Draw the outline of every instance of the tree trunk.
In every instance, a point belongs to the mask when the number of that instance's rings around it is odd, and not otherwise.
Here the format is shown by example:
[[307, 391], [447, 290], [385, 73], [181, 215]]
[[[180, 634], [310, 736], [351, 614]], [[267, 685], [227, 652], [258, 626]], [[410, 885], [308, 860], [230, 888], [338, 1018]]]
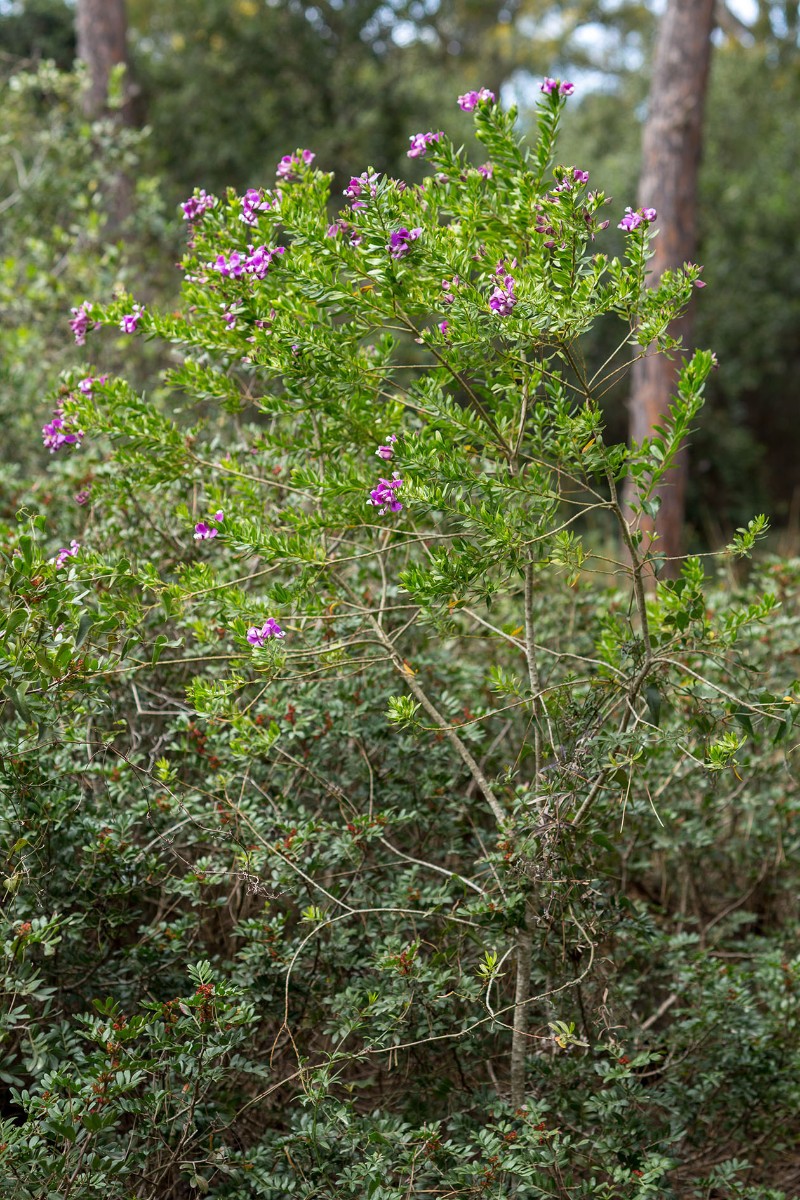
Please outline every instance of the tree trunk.
[[126, 100], [121, 114], [124, 124], [132, 124], [132, 91], [127, 73], [129, 64], [126, 37], [127, 29], [125, 0], [77, 0], [76, 19], [77, 55], [88, 65], [91, 85], [85, 96], [84, 104], [87, 115], [93, 118], [100, 116], [107, 108], [109, 81], [112, 68], [122, 62], [126, 67]]
[[[695, 225], [697, 180], [701, 149], [704, 106], [710, 61], [715, 0], [669, 0], [657, 36], [648, 113], [643, 132], [642, 163], [639, 188], [639, 205], [657, 207], [659, 233], [653, 244], [655, 253], [650, 263], [652, 284], [656, 284], [665, 270], [679, 268], [695, 256], [696, 234]], [[630, 441], [640, 443], [667, 412], [676, 383], [678, 362], [653, 353], [634, 362], [629, 410]], [[654, 526], [659, 536], [658, 550], [668, 558], [665, 574], [674, 574], [674, 559], [682, 554], [685, 493], [689, 459], [685, 450], [657, 492], [662, 504]], [[692, 319], [689, 313], [673, 324], [671, 331], [689, 349], [692, 338]], [[648, 534], [653, 528], [641, 517], [640, 524]]]
[[527, 1061], [530, 1039], [528, 1033], [528, 1009], [530, 998], [530, 987], [533, 941], [533, 933], [531, 928], [532, 908], [529, 900], [526, 904], [522, 927], [518, 930], [515, 999], [510, 1067], [511, 1102], [513, 1107], [520, 1108], [524, 1105]]

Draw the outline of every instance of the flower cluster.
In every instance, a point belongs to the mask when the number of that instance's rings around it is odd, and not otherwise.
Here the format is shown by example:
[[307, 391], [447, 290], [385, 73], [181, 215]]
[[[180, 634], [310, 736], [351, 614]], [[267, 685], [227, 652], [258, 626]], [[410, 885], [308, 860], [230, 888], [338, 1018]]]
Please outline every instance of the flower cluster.
[[93, 311], [93, 306], [91, 302], [83, 302], [80, 306], [71, 308], [72, 318], [69, 323], [75, 338], [75, 345], [84, 346], [87, 330], [99, 327], [99, 322], [95, 321], [91, 315]]
[[264, 646], [268, 640], [272, 638], [283, 639], [285, 635], [277, 621], [273, 618], [268, 618], [266, 622], [260, 629], [255, 626], [249, 628], [247, 632], [247, 641], [254, 646]]
[[[201, 521], [195, 525], [194, 540], [206, 540], [211, 539], [217, 536], [218, 530]], [[217, 523], [222, 523], [224, 516], [223, 510], [218, 510], [211, 519], [213, 521]]]
[[625, 215], [617, 227], [627, 232], [633, 232], [644, 222], [653, 222], [657, 217], [657, 211], [652, 208], [643, 208], [634, 212], [630, 207], [626, 207]]
[[44, 446], [49, 449], [51, 454], [58, 450], [64, 445], [75, 445], [80, 443], [84, 436], [84, 431], [71, 429], [64, 421], [61, 408], [55, 408], [52, 421], [44, 425], [42, 429]]
[[103, 384], [107, 382], [108, 376], [104, 375], [100, 377], [95, 377], [89, 376], [79, 381], [78, 387], [81, 392], [86, 395], [90, 394], [94, 385], [97, 384]]
[[379, 446], [375, 453], [378, 456], [387, 461], [392, 459], [394, 451], [393, 450], [393, 445], [397, 440], [397, 435], [393, 434], [387, 437], [387, 445], [383, 445]]
[[377, 185], [379, 177], [376, 172], [365, 171], [358, 177], [351, 177], [349, 184], [343, 193], [351, 201], [351, 208], [355, 210], [365, 207], [367, 203], [366, 196], [375, 198], [377, 194]]
[[411, 147], [407, 153], [408, 158], [417, 158], [424, 157], [428, 149], [440, 140], [442, 133], [425, 132], [410, 136]]
[[275, 257], [279, 257], [286, 252], [286, 248], [278, 246], [270, 250], [264, 245], [257, 247], [248, 244], [246, 255], [244, 251], [234, 250], [228, 254], [220, 253], [209, 268], [217, 271], [225, 277], [232, 277], [237, 278], [244, 274], [249, 274], [258, 279], [264, 279]]
[[259, 212], [273, 210], [283, 197], [279, 189], [274, 194], [268, 193], [263, 189], [249, 189], [240, 200], [242, 210], [240, 219], [246, 223], [252, 225], [256, 224]]
[[276, 169], [277, 176], [289, 182], [295, 181], [299, 177], [297, 171], [301, 164], [308, 166], [312, 163], [315, 157], [314, 153], [306, 149], [292, 155], [284, 155], [280, 160]]
[[390, 252], [392, 258], [398, 260], [404, 258], [409, 252], [411, 247], [411, 243], [418, 239], [423, 231], [420, 226], [410, 231], [407, 228], [403, 227], [392, 233], [387, 248]]
[[138, 323], [145, 311], [144, 306], [137, 305], [135, 304], [131, 313], [125, 314], [122, 317], [119, 324], [120, 329], [127, 334], [133, 334], [137, 331]]
[[64, 565], [69, 557], [75, 556], [79, 553], [80, 545], [74, 538], [70, 543], [70, 547], [60, 549], [55, 560], [55, 569], [58, 570]]
[[442, 299], [444, 303], [449, 305], [455, 302], [455, 293], [461, 285], [460, 277], [456, 274], [451, 280], [444, 278], [441, 283], [443, 294]]
[[570, 96], [574, 90], [574, 84], [567, 81], [562, 81], [548, 77], [545, 77], [540, 87], [541, 92], [548, 95], [555, 91], [564, 96]]
[[200, 190], [180, 205], [183, 213], [183, 219], [192, 222], [209, 210], [214, 208], [217, 203], [217, 199], [214, 195], [208, 194], [204, 190]]
[[[495, 287], [489, 300], [489, 306], [492, 311], [501, 316], [509, 316], [517, 302], [517, 298], [514, 293], [515, 285], [515, 280], [506, 270], [505, 264], [502, 259], [498, 264], [494, 274], [500, 281]], [[512, 269], [518, 264], [515, 258], [510, 265]]]
[[339, 219], [329, 226], [326, 232], [326, 237], [330, 238], [337, 237], [340, 233], [349, 239], [349, 243], [353, 247], [360, 245], [363, 239], [356, 229], [348, 222], [342, 219]]
[[471, 91], [465, 94], [458, 96], [458, 104], [461, 109], [466, 112], [471, 112], [476, 108], [479, 103], [489, 101], [495, 103], [495, 94], [483, 86], [479, 91]]
[[392, 481], [381, 477], [376, 487], [372, 489], [367, 503], [379, 508], [379, 514], [383, 515], [387, 509], [392, 512], [399, 512], [404, 507], [395, 494], [396, 490], [403, 486], [404, 480], [400, 477], [398, 472], [394, 472]]

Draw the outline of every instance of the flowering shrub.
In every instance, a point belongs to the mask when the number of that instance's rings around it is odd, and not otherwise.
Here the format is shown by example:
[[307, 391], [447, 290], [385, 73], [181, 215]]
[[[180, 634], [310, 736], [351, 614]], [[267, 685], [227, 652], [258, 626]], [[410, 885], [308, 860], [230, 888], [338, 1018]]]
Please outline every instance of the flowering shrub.
[[[491, 168], [474, 170], [443, 134], [415, 135], [432, 173], [417, 188], [366, 171], [346, 189], [347, 210], [331, 225], [329, 179], [303, 150], [281, 160], [281, 192], [192, 198], [181, 311], [166, 314], [123, 297], [87, 308], [93, 324], [162, 339], [175, 355], [158, 404], [116, 377], [86, 389], [66, 377], [62, 419], [85, 432], [79, 458], [95, 465], [90, 501], [76, 517], [76, 542], [48, 562], [42, 517], [24, 513], [5, 535], [2, 584], [9, 600], [3, 635], [6, 890], [4, 1052], [11, 1118], [2, 1123], [0, 1169], [21, 1195], [278, 1197], [577, 1196], [767, 1195], [744, 1144], [756, 1136], [761, 1160], [778, 1161], [799, 1100], [796, 903], [786, 871], [798, 848], [788, 760], [798, 692], [791, 656], [797, 616], [775, 617], [797, 586], [797, 568], [770, 566], [737, 592], [709, 579], [703, 561], [687, 559], [676, 582], [661, 582], [659, 549], [637, 527], [698, 412], [713, 356], [700, 350], [683, 364], [670, 416], [643, 446], [607, 444], [600, 399], [636, 354], [677, 350], [668, 329], [700, 274], [694, 265], [645, 287], [653, 216], [628, 222], [624, 262], [603, 253], [605, 194], [586, 191], [587, 171], [554, 162], [558, 124], [572, 84], [542, 84], [538, 144], [528, 149], [491, 96], [466, 97]], [[586, 360], [581, 337], [600, 319], [619, 322], [619, 355], [604, 363]], [[760, 934], [759, 888], [787, 915], [779, 953]], [[729, 554], [748, 555], [765, 524], [760, 517], [738, 533]], [[624, 478], [636, 485], [632, 515], [618, 501]], [[86, 326], [94, 358], [102, 359], [103, 335]], [[375, 455], [394, 469], [376, 483]]]

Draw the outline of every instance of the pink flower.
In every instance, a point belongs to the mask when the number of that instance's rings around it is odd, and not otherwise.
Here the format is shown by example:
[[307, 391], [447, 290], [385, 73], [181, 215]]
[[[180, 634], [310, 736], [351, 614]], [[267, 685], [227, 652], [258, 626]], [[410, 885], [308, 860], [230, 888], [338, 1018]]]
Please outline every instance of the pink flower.
[[212, 528], [204, 522], [200, 522], [195, 525], [194, 540], [207, 540], [216, 537], [218, 532], [217, 529]]
[[[500, 281], [496, 286], [489, 300], [489, 308], [499, 315], [505, 316], [510, 315], [518, 300], [514, 294], [515, 281], [511, 275], [506, 272], [504, 261], [502, 259], [497, 265], [495, 272]], [[518, 261], [514, 258], [511, 264], [512, 268], [516, 266]]]
[[131, 313], [123, 315], [120, 321], [120, 329], [127, 334], [134, 334], [137, 330], [138, 323], [144, 312], [144, 306], [135, 305]]
[[379, 508], [379, 514], [383, 515], [387, 508], [392, 512], [398, 512], [402, 510], [403, 506], [395, 495], [395, 491], [404, 485], [404, 481], [395, 471], [391, 481], [381, 477], [375, 488], [371, 490], [367, 503]]
[[99, 322], [94, 321], [91, 316], [93, 305], [89, 302], [83, 302], [80, 306], [71, 308], [72, 318], [69, 323], [75, 337], [75, 344], [81, 346], [85, 344], [86, 331], [99, 327]]
[[633, 232], [644, 222], [651, 222], [657, 218], [657, 211], [652, 208], [642, 208], [635, 212], [628, 206], [625, 211], [623, 218], [617, 227], [626, 232]]
[[90, 498], [91, 492], [89, 487], [78, 492], [75, 496], [75, 501], [82, 506], [86, 504]]
[[204, 190], [200, 190], [186, 201], [182, 202], [180, 206], [182, 210], [184, 220], [194, 221], [197, 217], [202, 216], [204, 212], [214, 207], [217, 202], [216, 197], [212, 195], [207, 195]]
[[308, 150], [300, 150], [299, 155], [286, 155], [281, 158], [276, 169], [277, 176], [284, 179], [288, 182], [294, 181], [299, 177], [296, 173], [301, 164], [308, 166], [312, 163], [315, 157], [314, 153]]
[[59, 551], [55, 561], [55, 569], [58, 570], [64, 565], [69, 557], [77, 555], [81, 546], [77, 541], [73, 539], [70, 544], [70, 548], [61, 548]]
[[412, 243], [419, 238], [423, 231], [420, 226], [410, 231], [404, 227], [391, 234], [389, 243], [387, 243], [387, 248], [390, 252], [392, 258], [397, 260], [403, 258], [409, 253]]
[[466, 112], [471, 112], [476, 108], [479, 103], [487, 101], [495, 102], [495, 94], [486, 88], [482, 88], [478, 91], [471, 91], [458, 97], [458, 103], [460, 108]]
[[573, 173], [573, 177], [576, 182], [580, 183], [584, 183], [588, 182], [589, 174], [588, 172], [579, 170], [580, 169], [574, 169]]
[[482, 175], [485, 180], [490, 180], [493, 176], [493, 165], [490, 161], [477, 168], [478, 172]]
[[383, 445], [379, 446], [375, 453], [384, 460], [390, 460], [393, 456], [393, 443], [397, 441], [397, 436], [393, 434], [387, 437], [387, 445]]
[[377, 194], [378, 173], [366, 171], [359, 177], [351, 177], [349, 185], [343, 193], [351, 202], [351, 207], [355, 210], [366, 207], [366, 199], [361, 198], [367, 196], [375, 198]]
[[258, 212], [272, 210], [274, 202], [267, 198], [263, 189], [248, 189], [240, 201], [242, 210], [240, 219], [251, 225], [257, 224]]
[[44, 446], [49, 448], [51, 454], [58, 450], [64, 445], [78, 445], [85, 435], [83, 430], [74, 430], [66, 424], [63, 418], [61, 409], [57, 408], [50, 423], [45, 424], [42, 429]]
[[449, 341], [448, 332], [451, 323], [447, 320], [443, 320], [438, 326], [439, 329], [445, 341]]
[[105, 384], [109, 376], [105, 375], [97, 378], [90, 376], [80, 380], [78, 386], [81, 392], [87, 394], [91, 393], [94, 384]]
[[274, 618], [268, 618], [266, 622], [261, 629], [255, 626], [249, 628], [246, 636], [249, 643], [254, 646], [263, 646], [271, 638], [281, 639], [285, 637], [285, 633]]
[[211, 519], [218, 523], [222, 523], [224, 516], [223, 510], [218, 510]]
[[413, 135], [410, 138], [411, 146], [406, 155], [410, 158], [415, 158], [424, 157], [428, 149], [434, 144], [438, 142], [442, 135], [441, 131], [440, 133], [427, 132]]
[[555, 78], [545, 77], [540, 87], [540, 91], [548, 95], [556, 91], [563, 96], [570, 96], [574, 90], [574, 84], [567, 81], [562, 82]]

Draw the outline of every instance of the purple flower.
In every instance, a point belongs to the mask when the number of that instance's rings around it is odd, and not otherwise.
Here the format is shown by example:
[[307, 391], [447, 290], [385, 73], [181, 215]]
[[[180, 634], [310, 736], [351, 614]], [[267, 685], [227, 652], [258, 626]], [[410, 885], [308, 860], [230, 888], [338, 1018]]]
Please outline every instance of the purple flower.
[[562, 82], [556, 79], [545, 77], [540, 87], [540, 91], [548, 95], [556, 91], [563, 96], [568, 96], [572, 94], [575, 85], [567, 81]]
[[490, 161], [477, 168], [478, 172], [482, 175], [485, 180], [490, 180], [493, 176], [493, 165]]
[[71, 429], [64, 421], [61, 408], [57, 408], [50, 423], [45, 424], [42, 429], [44, 446], [49, 448], [51, 454], [58, 450], [65, 444], [72, 445], [79, 444], [84, 436], [84, 431]]
[[387, 445], [380, 445], [376, 451], [376, 455], [387, 461], [393, 457], [393, 445], [397, 439], [397, 435], [392, 434], [387, 437]]
[[580, 169], [574, 169], [573, 173], [573, 177], [576, 182], [582, 184], [588, 182], [589, 174], [588, 172], [579, 170]]
[[224, 516], [224, 510], [218, 510], [211, 519], [218, 523], [222, 523]]
[[216, 537], [218, 532], [217, 529], [212, 528], [204, 522], [200, 522], [195, 525], [194, 540], [207, 540]]
[[243, 256], [236, 249], [228, 255], [221, 252], [210, 266], [210, 267], [218, 272], [225, 277], [231, 276], [238, 277], [243, 273], [245, 268]]
[[138, 323], [144, 312], [144, 306], [135, 305], [131, 313], [123, 315], [120, 321], [120, 329], [127, 334], [134, 334], [137, 330]]
[[217, 201], [215, 196], [206, 194], [205, 190], [200, 190], [187, 200], [180, 205], [183, 212], [183, 220], [194, 221], [206, 211], [215, 207]]
[[298, 155], [286, 155], [281, 158], [276, 169], [277, 176], [284, 179], [288, 182], [295, 181], [298, 177], [296, 170], [302, 164], [309, 166], [313, 161], [315, 157], [314, 153], [308, 150], [301, 150]]
[[439, 323], [438, 327], [445, 341], [449, 341], [448, 332], [450, 326], [450, 322], [448, 320], [444, 320]]
[[80, 491], [74, 496], [76, 503], [82, 506], [86, 504], [90, 498], [91, 493], [91, 489], [87, 487], [87, 488]]
[[645, 208], [634, 212], [629, 205], [626, 209], [624, 217], [617, 227], [627, 232], [633, 232], [641, 225], [643, 221], [649, 222], [655, 220], [657, 216], [656, 210], [651, 208]]
[[349, 184], [343, 193], [351, 202], [351, 207], [355, 210], [366, 206], [366, 200], [361, 198], [367, 195], [374, 199], [377, 194], [377, 185], [379, 178], [376, 172], [365, 171], [358, 177], [351, 177]]
[[[515, 281], [511, 275], [506, 272], [505, 264], [502, 259], [496, 266], [495, 274], [500, 281], [496, 286], [489, 300], [489, 306], [492, 311], [502, 316], [510, 315], [518, 300], [514, 294]], [[515, 257], [511, 264], [512, 268], [518, 264]]]
[[259, 212], [271, 210], [274, 204], [265, 196], [264, 190], [249, 189], [241, 199], [241, 220], [248, 224], [253, 225], [257, 223]]
[[99, 327], [99, 322], [94, 321], [91, 316], [93, 305], [89, 302], [83, 302], [80, 306], [71, 308], [72, 318], [69, 323], [75, 337], [75, 344], [81, 346], [85, 344], [86, 331]]
[[95, 377], [90, 376], [80, 380], [78, 386], [80, 391], [85, 394], [90, 394], [94, 385], [99, 384], [101, 385], [107, 382], [108, 376]]
[[55, 561], [55, 569], [58, 570], [65, 564], [68, 558], [77, 555], [81, 546], [77, 541], [73, 539], [70, 544], [70, 548], [61, 548], [59, 551]]
[[491, 295], [489, 301], [489, 308], [499, 315], [504, 316], [510, 315], [517, 302], [514, 292], [515, 281], [509, 274], [503, 277], [503, 286], [497, 285]]
[[259, 279], [264, 279], [275, 257], [279, 257], [286, 252], [286, 248], [279, 246], [269, 250], [263, 245], [256, 248], [248, 245], [248, 257], [244, 260], [243, 267], [245, 272], [254, 276]]
[[410, 158], [415, 158], [424, 157], [430, 146], [438, 142], [442, 135], [441, 132], [428, 132], [424, 133], [419, 133], [410, 137], [411, 146], [406, 155]]
[[367, 503], [379, 508], [379, 514], [383, 515], [387, 508], [392, 512], [398, 512], [402, 510], [403, 506], [395, 495], [396, 489], [402, 487], [405, 481], [394, 471], [392, 481], [381, 477], [377, 486], [371, 490]]
[[249, 628], [247, 632], [247, 641], [254, 646], [263, 646], [271, 638], [283, 639], [285, 635], [280, 626], [274, 618], [268, 618], [266, 622], [261, 629], [255, 626]]
[[423, 231], [420, 226], [410, 231], [407, 228], [404, 227], [392, 233], [387, 248], [390, 252], [393, 259], [399, 260], [406, 256], [409, 252], [411, 247], [411, 243], [419, 238]]
[[466, 112], [471, 112], [476, 108], [479, 103], [487, 101], [495, 102], [495, 94], [486, 88], [482, 88], [478, 91], [471, 91], [458, 97], [458, 103], [460, 108]]
[[[340, 219], [328, 227], [326, 234], [327, 237], [337, 237], [340, 233], [348, 237], [350, 245], [354, 248], [362, 243], [362, 237], [354, 227], [348, 222]], [[353, 208], [357, 207], [354, 203]]]

